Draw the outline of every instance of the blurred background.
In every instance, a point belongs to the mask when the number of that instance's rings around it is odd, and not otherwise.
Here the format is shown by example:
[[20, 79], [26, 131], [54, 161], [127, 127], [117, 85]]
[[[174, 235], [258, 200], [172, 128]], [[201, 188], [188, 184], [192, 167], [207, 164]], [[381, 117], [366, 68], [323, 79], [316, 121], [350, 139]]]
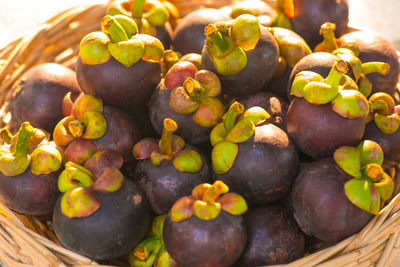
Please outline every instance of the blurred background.
[[[105, 3], [107, 0], [41, 0], [0, 0], [0, 48], [32, 29], [57, 13], [73, 6], [86, 4]], [[394, 45], [398, 49], [400, 49], [400, 31], [398, 30], [398, 24], [400, 21], [400, 0], [387, 0], [383, 1], [369, 0], [348, 0], [350, 8], [350, 25], [354, 27], [366, 27], [374, 30], [380, 33]]]

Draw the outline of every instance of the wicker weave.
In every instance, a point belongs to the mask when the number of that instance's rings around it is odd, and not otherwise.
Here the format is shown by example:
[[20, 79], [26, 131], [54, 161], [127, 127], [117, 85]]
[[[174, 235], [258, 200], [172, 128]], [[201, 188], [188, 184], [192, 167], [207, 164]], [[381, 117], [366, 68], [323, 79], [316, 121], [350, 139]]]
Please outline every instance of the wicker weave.
[[[45, 62], [56, 62], [67, 65], [77, 54], [79, 42], [85, 34], [98, 29], [100, 19], [104, 14], [106, 5], [91, 5], [71, 8], [55, 16], [29, 34], [12, 42], [0, 50], [1, 67], [0, 72], [0, 96], [1, 114], [6, 114], [8, 100], [12, 94], [12, 86], [26, 70], [37, 64]], [[395, 257], [400, 251], [400, 208], [399, 179], [392, 169], [392, 175], [396, 184], [396, 195], [391, 201], [361, 232], [346, 239], [334, 245], [304, 257], [285, 266], [301, 267], [314, 266], [334, 267], [347, 266], [389, 266]], [[90, 259], [81, 256], [62, 247], [54, 234], [45, 223], [34, 217], [17, 215], [0, 203], [0, 260], [7, 266], [17, 267], [35, 266], [39, 267], [50, 266], [89, 266], [93, 265], [102, 266]], [[194, 0], [190, 1], [176, 0], [174, 2], [183, 15], [193, 9], [205, 6], [210, 7], [219, 7], [232, 2], [227, 0], [209, 1]], [[3, 115], [3, 120], [7, 121], [8, 117]]]

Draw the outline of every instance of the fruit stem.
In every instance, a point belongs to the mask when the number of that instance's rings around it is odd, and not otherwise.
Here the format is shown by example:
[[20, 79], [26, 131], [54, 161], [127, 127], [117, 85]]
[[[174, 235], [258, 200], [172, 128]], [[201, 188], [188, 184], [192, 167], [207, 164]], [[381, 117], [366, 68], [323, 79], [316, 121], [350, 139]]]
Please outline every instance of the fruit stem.
[[85, 132], [86, 126], [84, 122], [80, 120], [76, 119], [68, 123], [68, 129], [74, 138], [80, 138], [83, 134]]
[[9, 144], [10, 144], [13, 136], [12, 135], [7, 127], [3, 127], [5, 128], [0, 129], [0, 138], [4, 143]]
[[224, 39], [221, 33], [216, 26], [211, 24], [205, 27], [205, 34], [206, 38], [210, 40], [217, 48], [221, 52], [223, 53], [228, 52], [229, 48], [228, 42]]
[[217, 180], [212, 185], [204, 194], [203, 197], [203, 201], [204, 201], [209, 204], [213, 204], [217, 200], [219, 196], [228, 192], [229, 191], [229, 187], [221, 181]]
[[334, 23], [326, 22], [321, 26], [320, 33], [324, 38], [323, 42], [324, 42], [327, 52], [331, 53], [332, 52], [338, 48], [337, 42], [334, 31], [336, 30], [336, 26]]
[[141, 19], [143, 16], [144, 4], [145, 0], [135, 0], [133, 1], [132, 12], [132, 17], [135, 19]]
[[109, 15], [107, 15], [101, 19], [101, 28], [104, 34], [105, 33], [111, 40], [111, 41], [115, 43], [129, 40], [127, 33], [121, 25], [115, 18]]
[[223, 117], [223, 123], [226, 133], [229, 133], [235, 125], [237, 116], [243, 113], [244, 111], [244, 106], [238, 102], [234, 102], [230, 107], [229, 109]]
[[370, 104], [370, 110], [378, 113], [382, 115], [389, 115], [389, 104], [384, 101], [371, 101]]
[[[157, 255], [159, 251], [161, 248], [161, 242], [159, 237], [149, 237], [143, 241], [134, 249], [133, 254], [139, 261], [146, 261], [146, 265], [147, 264], [150, 264], [151, 267], [156, 257], [152, 255]], [[147, 262], [147, 261], [151, 259], [153, 261], [151, 262]]]
[[200, 100], [206, 96], [208, 90], [207, 89], [202, 83], [190, 77], [189, 77], [184, 81], [183, 86], [186, 91], [190, 96], [192, 99], [196, 100]]
[[327, 78], [326, 79], [326, 84], [330, 85], [331, 87], [335, 89], [338, 87], [343, 76], [347, 73], [348, 69], [347, 63], [343, 60], [337, 60], [332, 67], [332, 68]]
[[36, 129], [31, 126], [29, 122], [24, 122], [22, 124], [18, 134], [18, 137], [13, 153], [16, 156], [26, 156], [27, 154], [28, 145], [30, 137], [31, 137], [35, 134]]
[[362, 64], [362, 72], [365, 74], [376, 72], [380, 73], [382, 75], [386, 75], [388, 72], [390, 68], [390, 65], [386, 63], [380, 62], [367, 62]]
[[375, 163], [370, 163], [372, 164], [368, 164], [365, 168], [365, 172], [368, 177], [369, 178], [374, 182], [378, 182], [381, 180], [383, 173], [383, 169], [380, 165]]
[[171, 154], [172, 152], [172, 140], [173, 132], [177, 131], [178, 126], [177, 126], [176, 122], [169, 118], [165, 118], [163, 122], [163, 129], [160, 144], [161, 153], [164, 154]]

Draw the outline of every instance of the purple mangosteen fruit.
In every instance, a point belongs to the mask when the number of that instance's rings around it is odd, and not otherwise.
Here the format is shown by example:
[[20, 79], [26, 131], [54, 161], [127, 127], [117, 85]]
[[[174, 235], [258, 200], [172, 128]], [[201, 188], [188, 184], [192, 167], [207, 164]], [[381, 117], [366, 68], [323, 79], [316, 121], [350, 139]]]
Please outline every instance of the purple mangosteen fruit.
[[182, 266], [201, 267], [227, 267], [232, 265], [240, 256], [246, 244], [246, 229], [242, 215], [247, 209], [246, 201], [238, 194], [229, 192], [229, 187], [219, 180], [211, 184], [200, 184], [194, 188], [191, 195], [180, 198], [173, 206], [167, 216], [164, 222], [163, 235], [164, 244], [167, 251], [176, 262]]
[[9, 103], [9, 108], [11, 115], [10, 131], [17, 132], [21, 124], [26, 121], [30, 122], [32, 126], [51, 132], [59, 120], [63, 118], [62, 105], [62, 101], [64, 97], [68, 92], [72, 92], [75, 99], [81, 90], [76, 79], [76, 75], [74, 71], [62, 65], [54, 63], [43, 63], [28, 70], [22, 77], [13, 90], [13, 94]]
[[192, 189], [198, 184], [210, 181], [210, 171], [204, 155], [197, 149], [185, 144], [185, 140], [172, 133], [177, 130], [178, 126], [172, 119], [166, 118], [164, 121], [164, 128], [160, 141], [150, 138], [143, 139], [134, 146], [133, 153], [138, 162], [135, 171], [135, 180], [145, 193], [153, 211], [158, 214], [166, 214], [180, 197], [190, 194]]
[[54, 208], [53, 219], [54, 230], [59, 240], [66, 248], [93, 259], [111, 259], [127, 254], [139, 244], [146, 235], [150, 221], [150, 212], [146, 198], [140, 189], [131, 181], [125, 178], [118, 168], [122, 165], [122, 157], [113, 151], [105, 150], [99, 150], [84, 162], [84, 166], [71, 162], [65, 163], [65, 169], [60, 175], [58, 182], [58, 187], [62, 194], [59, 198]]
[[32, 127], [28, 122], [23, 122], [19, 131], [13, 136], [8, 132], [7, 128], [1, 130], [1, 137], [5, 144], [1, 146], [0, 157], [0, 199], [6, 206], [18, 213], [26, 215], [46, 215], [51, 213], [59, 195], [57, 184], [58, 177], [62, 163], [62, 158], [61, 154], [57, 148], [47, 140], [45, 133], [38, 129]]
[[393, 193], [394, 185], [392, 178], [384, 172], [381, 166], [383, 159], [383, 152], [378, 144], [368, 139], [359, 143], [356, 147], [344, 146], [337, 149], [332, 158], [322, 158], [305, 166], [300, 172], [292, 188], [292, 197], [295, 218], [304, 232], [326, 242], [337, 242], [359, 231], [383, 206], [385, 201], [389, 199]]
[[223, 181], [230, 187], [232, 191], [238, 193], [244, 197], [249, 205], [255, 205], [274, 201], [281, 197], [288, 192], [297, 173], [298, 159], [297, 149], [286, 133], [278, 127], [269, 123], [263, 123], [270, 116], [265, 110], [259, 107], [254, 107], [244, 111], [243, 105], [235, 101], [224, 116], [223, 121], [214, 128], [210, 136], [210, 141], [213, 146], [212, 155], [212, 163], [214, 174], [214, 179]]
[[334, 63], [326, 79], [314, 72], [308, 71], [304, 71], [297, 74], [292, 85], [291, 94], [295, 96], [294, 100], [290, 104], [286, 119], [286, 124], [288, 133], [302, 152], [314, 158], [319, 158], [325, 156], [331, 156], [336, 149], [343, 145], [355, 145], [360, 141], [364, 133], [365, 127], [365, 121], [369, 112], [369, 105], [365, 96], [359, 91], [341, 86], [340, 83], [343, 77], [348, 70], [347, 62], [339, 60]]
[[248, 14], [244, 14], [229, 22], [220, 22], [208, 25], [205, 30], [206, 39], [202, 53], [202, 67], [217, 74], [221, 82], [222, 88], [222, 93], [229, 95], [241, 97], [247, 95], [255, 93], [261, 90], [266, 83], [269, 82], [275, 73], [278, 65], [279, 53], [278, 45], [273, 36], [266, 28], [260, 25], [256, 17]]
[[145, 103], [150, 97], [154, 89], [161, 78], [161, 69], [159, 63], [163, 56], [164, 48], [161, 42], [153, 36], [138, 33], [138, 28], [134, 20], [126, 16], [122, 15], [111, 16], [107, 15], [101, 20], [102, 32], [93, 32], [87, 35], [81, 40], [80, 47], [80, 52], [76, 70], [78, 83], [86, 94], [90, 94], [103, 99], [105, 104], [124, 108], [137, 106]]

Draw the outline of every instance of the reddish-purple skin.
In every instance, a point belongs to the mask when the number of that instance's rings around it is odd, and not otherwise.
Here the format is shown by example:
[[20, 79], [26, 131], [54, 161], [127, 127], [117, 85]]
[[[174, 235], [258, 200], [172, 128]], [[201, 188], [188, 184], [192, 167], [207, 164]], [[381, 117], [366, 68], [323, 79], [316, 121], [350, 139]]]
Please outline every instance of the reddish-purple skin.
[[31, 172], [30, 166], [24, 173], [13, 177], [6, 176], [0, 173], [0, 199], [6, 206], [20, 214], [29, 215], [44, 215], [52, 213], [54, 205], [56, 202], [59, 195], [59, 192], [57, 184], [59, 175], [61, 171], [54, 172], [49, 174], [45, 174], [37, 176]]
[[272, 34], [264, 27], [260, 27], [261, 31], [261, 37], [254, 49], [246, 51], [247, 59], [247, 64], [245, 68], [236, 75], [228, 76], [223, 76], [217, 72], [205, 48], [202, 52], [202, 69], [207, 69], [217, 74], [221, 82], [222, 92], [229, 95], [241, 97], [255, 93], [260, 91], [266, 83], [270, 81], [275, 73], [278, 65], [279, 55], [279, 51], [278, 46]]
[[299, 149], [304, 153], [316, 159], [326, 156], [332, 156], [334, 151], [341, 146], [356, 146], [363, 136], [365, 128], [365, 121], [363, 117], [354, 119], [349, 119], [341, 116], [332, 110], [332, 106], [330, 103], [321, 105], [313, 105], [303, 98], [295, 98], [290, 105], [286, 119], [287, 132], [294, 141]]
[[16, 87], [11, 98], [9, 106], [12, 117], [11, 126], [12, 130], [18, 130], [22, 122], [29, 121], [34, 127], [43, 129], [49, 132], [52, 132], [57, 123], [64, 117], [62, 110], [62, 101], [65, 95], [69, 92], [73, 92], [73, 98], [79, 94], [80, 90], [74, 71], [62, 65], [54, 63], [44, 63], [29, 69], [23, 76]]
[[272, 93], [266, 92], [258, 92], [258, 93], [247, 96], [243, 98], [236, 100], [243, 105], [245, 111], [251, 107], [258, 106], [266, 110], [271, 117], [266, 121], [273, 124], [274, 124], [284, 130], [286, 130], [286, 116], [289, 105], [287, 102], [276, 95]]
[[169, 49], [172, 42], [172, 38], [173, 32], [172, 28], [169, 22], [166, 22], [164, 26], [160, 26], [156, 27], [156, 33], [155, 37], [162, 43], [165, 49]]
[[165, 86], [162, 80], [154, 92], [149, 102], [149, 114], [152, 126], [157, 133], [161, 135], [163, 128], [163, 122], [165, 118], [170, 118], [176, 122], [178, 126], [178, 128], [175, 134], [180, 136], [186, 141], [191, 144], [198, 144], [206, 142], [209, 140], [209, 136], [212, 128], [206, 128], [201, 126], [194, 122], [193, 118], [193, 114], [178, 114], [172, 111], [169, 105], [169, 98], [171, 90], [165, 87]]
[[287, 86], [287, 94], [289, 99], [293, 101], [293, 96], [290, 95], [291, 86], [296, 75], [297, 74], [302, 71], [311, 71], [321, 75], [324, 78], [326, 78], [331, 70], [333, 65], [335, 61], [339, 59], [338, 57], [330, 53], [324, 52], [317, 52], [308, 55], [301, 59], [294, 67], [290, 75], [289, 82]]
[[180, 222], [176, 222], [172, 221], [169, 212], [165, 220], [163, 228], [163, 236], [165, 248], [172, 257], [179, 264], [184, 267], [227, 267], [233, 264], [239, 257], [245, 246], [247, 237], [245, 224], [242, 216], [237, 216], [231, 215], [222, 210], [221, 213], [214, 219], [208, 221], [200, 219], [195, 215], [190, 218]]
[[247, 230], [247, 245], [240, 258], [237, 265], [243, 267], [268, 265], [288, 263], [304, 255], [304, 235], [293, 218], [289, 213], [280, 206], [271, 204], [265, 204], [253, 208], [246, 212], [244, 216]]
[[323, 241], [330, 242], [337, 242], [359, 231], [374, 216], [352, 204], [345, 194], [344, 183], [353, 178], [342, 171], [336, 164], [332, 158], [324, 158], [307, 165], [300, 172], [292, 188], [292, 199], [295, 212], [295, 217], [300, 227], [307, 233], [314, 236]]
[[202, 155], [203, 165], [202, 169], [198, 172], [193, 173], [189, 172], [181, 172], [175, 168], [171, 162], [163, 162], [161, 165], [157, 166], [151, 163], [150, 159], [142, 160], [138, 161], [135, 170], [135, 180], [142, 190], [145, 192], [150, 204], [152, 211], [158, 214], [166, 214], [177, 200], [181, 197], [191, 194], [193, 188], [199, 184], [211, 182], [211, 178], [210, 169], [204, 155], [197, 149], [190, 146], [184, 148], [193, 149]]
[[400, 163], [400, 130], [398, 130], [392, 134], [386, 134], [382, 133], [376, 125], [374, 121], [370, 121], [366, 126], [364, 135], [363, 140], [371, 140], [377, 142], [381, 147], [384, 153], [384, 160], [382, 165], [386, 170], [397, 165]]
[[201, 54], [205, 39], [204, 29], [207, 25], [215, 23], [221, 21], [227, 21], [231, 19], [231, 17], [220, 10], [208, 8], [206, 9], [202, 9], [196, 10], [190, 13], [183, 18], [182, 19], [177, 26], [174, 32], [173, 42], [172, 44], [174, 51], [180, 52], [183, 55], [190, 53], [196, 53]]
[[127, 67], [121, 64], [112, 57], [106, 62], [102, 64], [92, 65], [84, 64], [79, 56], [76, 71], [78, 82], [81, 87], [83, 92], [101, 98], [105, 104], [123, 108], [127, 108], [143, 104], [148, 101], [154, 89], [160, 80], [161, 76], [161, 69], [159, 63], [153, 63], [140, 60], [130, 67]]
[[132, 181], [125, 179], [121, 188], [115, 192], [98, 194], [102, 206], [94, 213], [88, 217], [78, 218], [69, 218], [61, 213], [60, 203], [61, 195], [54, 207], [53, 220], [53, 225], [55, 233], [62, 244], [67, 248], [87, 257], [94, 259], [112, 259], [126, 254], [133, 250], [146, 236], [150, 222], [150, 212], [147, 201], [144, 195], [136, 185]]
[[297, 150], [294, 144], [283, 130], [272, 124], [266, 124], [261, 126], [257, 126], [255, 134], [252, 138], [247, 141], [242, 143], [238, 143], [238, 153], [234, 163], [228, 172], [221, 174], [214, 174], [215, 180], [220, 180], [227, 184], [232, 192], [239, 193], [246, 201], [248, 205], [255, 205], [274, 201], [278, 199], [288, 192], [294, 180], [297, 173], [298, 161], [298, 155]]
[[294, 31], [304, 38], [311, 48], [315, 46], [324, 39], [322, 37], [319, 33], [321, 25], [328, 21], [336, 24], [335, 36], [340, 36], [344, 34], [347, 28], [348, 20], [348, 13], [349, 13], [347, 0], [294, 0], [294, 16], [291, 20]]
[[344, 35], [339, 39], [345, 43], [354, 42], [358, 43], [360, 50], [359, 58], [363, 63], [376, 61], [388, 63], [390, 67], [389, 71], [385, 76], [378, 73], [367, 74], [366, 76], [372, 84], [372, 93], [377, 92], [384, 92], [391, 95], [395, 92], [399, 74], [399, 59], [394, 46], [377, 33], [370, 31], [356, 31]]

